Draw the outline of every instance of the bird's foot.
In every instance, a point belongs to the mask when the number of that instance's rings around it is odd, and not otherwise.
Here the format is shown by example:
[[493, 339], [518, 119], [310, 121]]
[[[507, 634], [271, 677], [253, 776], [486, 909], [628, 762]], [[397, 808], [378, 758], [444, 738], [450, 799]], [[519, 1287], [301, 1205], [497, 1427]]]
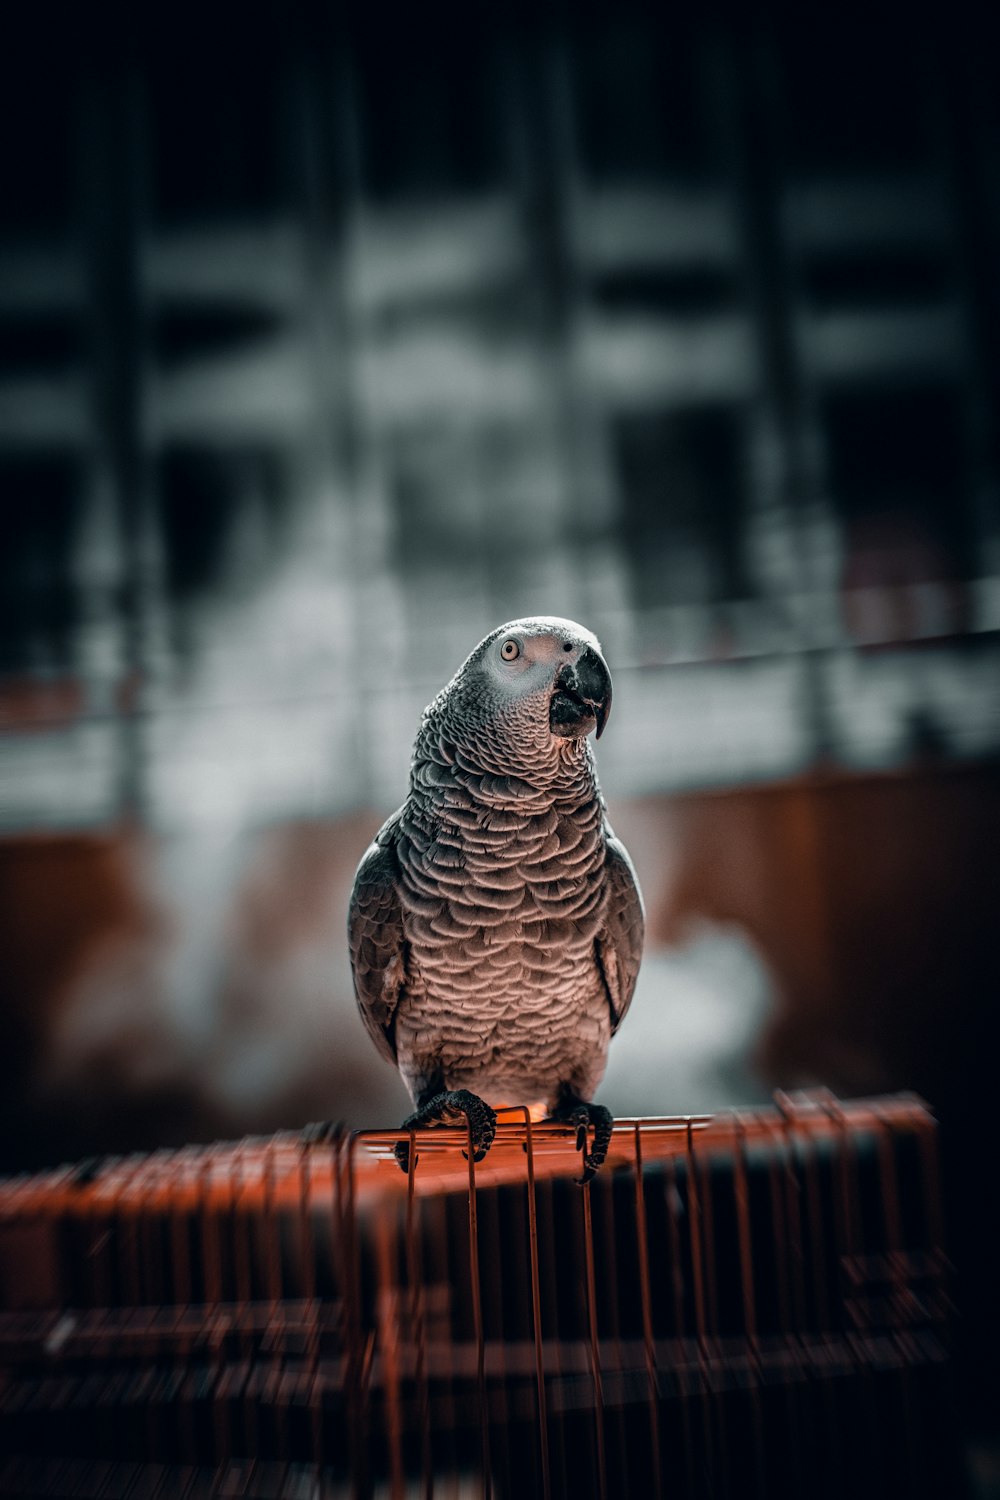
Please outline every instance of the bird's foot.
[[[586, 1102], [573, 1097], [567, 1097], [559, 1102], [551, 1117], [555, 1121], [576, 1127], [576, 1149], [582, 1153], [582, 1177], [576, 1181], [583, 1186], [592, 1179], [604, 1162], [612, 1136], [613, 1116], [605, 1106]], [[587, 1146], [588, 1131], [591, 1126], [594, 1132], [592, 1148], [588, 1151]]]
[[[428, 1100], [402, 1123], [402, 1130], [416, 1129], [444, 1121], [449, 1117], [464, 1115], [469, 1125], [474, 1162], [482, 1160], [491, 1146], [496, 1132], [497, 1118], [493, 1109], [481, 1098], [467, 1089], [441, 1091]], [[395, 1146], [394, 1153], [402, 1170], [409, 1171], [409, 1142], [401, 1141]]]

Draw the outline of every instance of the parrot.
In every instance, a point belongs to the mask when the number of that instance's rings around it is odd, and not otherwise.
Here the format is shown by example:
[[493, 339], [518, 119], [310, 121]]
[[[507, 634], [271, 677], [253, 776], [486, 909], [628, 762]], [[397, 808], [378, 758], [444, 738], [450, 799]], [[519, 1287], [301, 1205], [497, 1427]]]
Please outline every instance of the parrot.
[[[423, 712], [412, 753], [408, 796], [382, 826], [360, 861], [349, 902], [348, 939], [355, 994], [363, 1023], [382, 1056], [397, 1066], [415, 1107], [401, 1129], [465, 1121], [475, 1161], [483, 1159], [495, 1136], [498, 1107], [517, 1105], [575, 1129], [585, 1184], [606, 1159], [614, 1122], [609, 1110], [592, 1099], [605, 1070], [610, 1039], [622, 1023], [633, 998], [644, 942], [644, 905], [632, 860], [608, 823], [589, 736], [601, 737], [611, 711], [612, 681], [599, 640], [571, 619], [541, 616], [513, 620], [485, 636]], [[396, 1146], [398, 1163], [409, 1172], [408, 1143]]]

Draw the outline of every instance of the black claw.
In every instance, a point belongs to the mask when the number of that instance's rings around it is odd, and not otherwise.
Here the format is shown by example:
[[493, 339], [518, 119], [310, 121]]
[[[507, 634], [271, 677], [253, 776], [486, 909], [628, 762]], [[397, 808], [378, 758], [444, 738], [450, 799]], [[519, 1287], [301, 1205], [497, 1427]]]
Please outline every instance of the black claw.
[[[448, 1115], [463, 1114], [468, 1122], [474, 1162], [482, 1161], [490, 1148], [495, 1135], [497, 1122], [495, 1112], [485, 1101], [470, 1091], [464, 1090], [443, 1091], [432, 1098], [402, 1123], [401, 1130], [415, 1129], [438, 1122]], [[395, 1156], [403, 1171], [409, 1171], [409, 1142], [398, 1142], [394, 1149]], [[467, 1160], [467, 1151], [462, 1154]]]
[[[394, 1148], [394, 1155], [400, 1167], [404, 1173], [409, 1173], [409, 1141], [404, 1142], [398, 1142]], [[413, 1161], [414, 1170], [419, 1161], [419, 1154], [415, 1153]]]
[[[577, 1181], [579, 1185], [585, 1185], [592, 1180], [605, 1160], [612, 1136], [613, 1118], [606, 1106], [585, 1102], [568, 1095], [557, 1107], [552, 1116], [554, 1120], [576, 1127], [576, 1148], [582, 1155], [582, 1175]], [[593, 1149], [587, 1152], [587, 1133], [592, 1125], [594, 1132]]]

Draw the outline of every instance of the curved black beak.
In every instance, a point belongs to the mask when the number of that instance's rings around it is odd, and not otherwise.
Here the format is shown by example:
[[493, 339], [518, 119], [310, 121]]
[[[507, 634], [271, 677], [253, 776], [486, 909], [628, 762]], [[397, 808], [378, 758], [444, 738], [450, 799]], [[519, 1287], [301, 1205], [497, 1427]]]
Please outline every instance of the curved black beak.
[[587, 645], [574, 663], [567, 663], [560, 671], [556, 680], [556, 689], [571, 693], [592, 711], [596, 722], [596, 738], [600, 738], [609, 717], [612, 700], [612, 682], [609, 670], [601, 655], [591, 647]]
[[608, 667], [599, 653], [588, 646], [577, 661], [576, 666], [578, 685], [576, 691], [594, 710], [596, 721], [596, 738], [600, 739], [610, 714], [612, 699], [612, 680]]

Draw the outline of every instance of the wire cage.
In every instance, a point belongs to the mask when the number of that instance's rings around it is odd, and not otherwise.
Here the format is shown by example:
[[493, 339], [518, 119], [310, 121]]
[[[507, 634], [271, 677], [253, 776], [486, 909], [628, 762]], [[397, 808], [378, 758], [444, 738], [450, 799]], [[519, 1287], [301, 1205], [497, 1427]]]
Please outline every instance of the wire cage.
[[[12, 1496], [515, 1496], [519, 1500], [629, 1496], [950, 1495], [962, 1493], [949, 1357], [948, 1266], [942, 1248], [936, 1121], [912, 1095], [845, 1103], [821, 1093], [776, 1097], [773, 1108], [706, 1117], [618, 1120], [604, 1169], [581, 1189], [576, 1145], [568, 1129], [507, 1111], [488, 1157], [476, 1164], [457, 1129], [290, 1136], [86, 1163], [0, 1183], [0, 1493]], [[394, 1148], [409, 1142], [406, 1171]]]

